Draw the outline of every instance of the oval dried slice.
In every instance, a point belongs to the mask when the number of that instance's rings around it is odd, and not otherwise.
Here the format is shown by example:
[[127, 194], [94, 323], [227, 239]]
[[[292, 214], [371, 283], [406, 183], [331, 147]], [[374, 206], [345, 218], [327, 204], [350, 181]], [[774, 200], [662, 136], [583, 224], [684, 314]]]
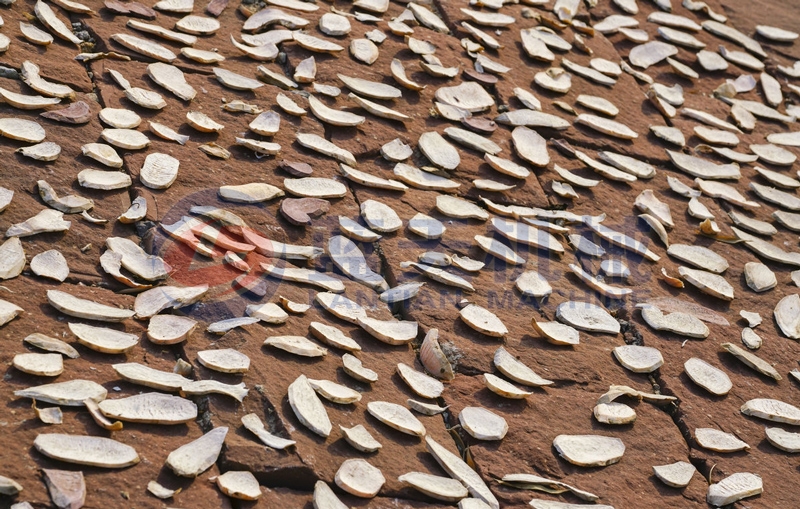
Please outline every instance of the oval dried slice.
[[216, 483], [221, 492], [232, 498], [243, 500], [252, 501], [256, 500], [263, 494], [258, 481], [252, 473], [248, 471], [236, 471], [230, 470], [221, 475], [217, 476]]
[[186, 80], [183, 72], [175, 66], [158, 62], [148, 65], [147, 70], [149, 76], [154, 82], [168, 90], [179, 98], [185, 101], [191, 101], [196, 96], [197, 92]]
[[483, 375], [485, 384], [488, 389], [502, 397], [512, 399], [523, 399], [533, 394], [532, 392], [524, 391], [503, 379], [489, 373], [484, 373]]
[[63, 357], [57, 353], [42, 354], [44, 353], [25, 353], [23, 354], [17, 354], [13, 357], [12, 364], [16, 369], [28, 374], [40, 376], [57, 376], [63, 372]]
[[139, 177], [142, 183], [147, 187], [154, 189], [167, 189], [177, 180], [178, 170], [180, 164], [179, 160], [169, 155], [161, 153], [151, 153], [146, 158], [140, 172]]
[[165, 47], [152, 41], [131, 35], [118, 33], [111, 36], [112, 40], [128, 49], [159, 61], [170, 63], [177, 58], [175, 54]]
[[396, 368], [399, 375], [403, 380], [412, 390], [415, 393], [422, 397], [432, 399], [438, 398], [444, 390], [444, 385], [439, 381], [425, 374], [415, 370], [409, 366], [403, 363], [398, 363]]
[[69, 330], [77, 337], [79, 343], [93, 350], [104, 353], [115, 354], [127, 353], [139, 343], [139, 336], [108, 328], [102, 327], [96, 327], [79, 323], [68, 323]]
[[288, 352], [297, 355], [305, 357], [321, 357], [327, 355], [327, 350], [321, 347], [312, 341], [302, 336], [273, 336], [268, 338], [262, 343], [266, 346], [271, 346]]
[[175, 27], [176, 29], [189, 34], [200, 35], [211, 35], [220, 29], [220, 22], [213, 18], [194, 15], [188, 15], [176, 22]]
[[117, 322], [122, 321], [133, 316], [134, 312], [130, 310], [116, 308], [73, 296], [67, 293], [56, 290], [48, 290], [47, 297], [50, 304], [55, 308], [65, 314], [81, 318], [92, 319], [102, 321]]
[[20, 397], [25, 397], [47, 403], [64, 406], [84, 406], [84, 400], [89, 399], [99, 402], [105, 399], [107, 392], [104, 387], [94, 382], [86, 380], [72, 380], [64, 382], [60, 382], [32, 387], [15, 391], [14, 395]]
[[649, 373], [657, 369], [664, 364], [663, 356], [657, 348], [635, 345], [625, 345], [619, 346], [613, 349], [613, 353], [617, 359], [623, 366], [631, 371], [639, 373]]
[[743, 404], [740, 410], [743, 414], [774, 422], [784, 423], [794, 425], [800, 425], [800, 409], [794, 406], [779, 400], [762, 398], [758, 398], [749, 400]]
[[495, 366], [498, 370], [509, 378], [517, 382], [528, 386], [537, 387], [550, 385], [554, 382], [541, 377], [523, 363], [510, 354], [505, 348], [501, 346], [496, 351], [494, 355], [493, 362]]
[[460, 310], [460, 316], [463, 321], [472, 328], [477, 331], [492, 337], [503, 337], [508, 333], [508, 329], [496, 315], [490, 311], [480, 306], [473, 304], [469, 304]]
[[177, 373], [165, 371], [161, 371], [138, 363], [125, 363], [121, 364], [115, 364], [112, 366], [121, 379], [125, 380], [132, 383], [159, 390], [171, 392], [179, 391], [184, 386], [192, 382], [191, 380]]
[[114, 128], [132, 129], [138, 126], [141, 122], [141, 117], [131, 110], [116, 108], [105, 108], [100, 111], [99, 116], [100, 120], [106, 124]]
[[425, 427], [409, 410], [402, 406], [396, 404], [383, 401], [374, 401], [367, 404], [367, 411], [374, 417], [385, 424], [401, 432], [414, 436], [424, 436], [426, 433]]
[[573, 301], [569, 301], [561, 304], [557, 307], [556, 315], [559, 320], [569, 325], [578, 329], [590, 332], [602, 332], [612, 334], [618, 334], [620, 331], [620, 324], [604, 309], [596, 305], [587, 302]]
[[551, 344], [562, 345], [575, 345], [579, 344], [580, 340], [579, 332], [571, 326], [555, 322], [539, 322], [532, 318], [532, 324], [535, 330]]
[[360, 393], [346, 386], [327, 380], [319, 380], [309, 379], [308, 382], [318, 395], [332, 402], [340, 404], [351, 404], [360, 401], [362, 397]]
[[131, 150], [136, 150], [145, 148], [150, 144], [150, 140], [141, 132], [129, 129], [120, 129], [106, 128], [101, 133], [102, 138], [112, 145], [121, 148]]
[[172, 425], [190, 422], [196, 418], [198, 411], [195, 403], [187, 399], [176, 396], [153, 392], [118, 399], [101, 401], [99, 404], [101, 412], [107, 417], [130, 422]]
[[300, 422], [309, 429], [324, 438], [329, 436], [332, 429], [331, 423], [325, 408], [313, 389], [305, 375], [301, 375], [288, 386], [288, 399], [291, 407]]
[[767, 440], [771, 444], [777, 448], [790, 453], [795, 453], [800, 452], [800, 434], [786, 431], [780, 428], [767, 428], [765, 429]]
[[178, 476], [194, 478], [208, 469], [217, 461], [228, 431], [228, 427], [219, 427], [213, 429], [199, 438], [180, 447], [171, 452], [164, 463]]
[[573, 464], [586, 467], [597, 467], [606, 466], [618, 462], [622, 457], [625, 451], [625, 445], [620, 439], [598, 435], [559, 435], [553, 441], [553, 445], [561, 457]]
[[375, 372], [363, 366], [362, 361], [351, 354], [347, 353], [342, 356], [343, 371], [347, 374], [359, 381], [370, 384], [376, 382], [378, 379], [378, 374]]
[[479, 440], [502, 440], [508, 431], [508, 425], [505, 419], [498, 415], [482, 407], [465, 407], [459, 414], [458, 418], [461, 425], [471, 436]]
[[694, 433], [696, 442], [699, 446], [713, 451], [722, 452], [734, 452], [749, 449], [749, 445], [732, 434], [711, 428], [697, 428]]
[[198, 361], [204, 366], [215, 371], [226, 373], [245, 373], [249, 370], [250, 362], [249, 357], [245, 354], [233, 349], [228, 348], [226, 349], [197, 351], [197, 355]]
[[34, 446], [38, 451], [46, 456], [69, 463], [107, 468], [122, 468], [133, 465], [139, 462], [140, 458], [133, 448], [120, 442], [108, 438], [76, 435], [43, 433], [38, 435], [34, 441]]
[[386, 321], [372, 318], [359, 316], [356, 321], [364, 330], [377, 339], [391, 345], [401, 345], [409, 342], [417, 337], [418, 323], [415, 321], [404, 321], [390, 320]]
[[709, 504], [716, 507], [725, 506], [736, 502], [742, 499], [760, 494], [763, 490], [763, 485], [761, 477], [755, 474], [743, 472], [733, 474], [720, 481], [719, 483], [711, 484], [708, 488], [706, 499]]
[[186, 118], [190, 126], [201, 132], [218, 132], [224, 128], [225, 126], [215, 121], [205, 114], [197, 111], [191, 111], [186, 114]]
[[[34, 333], [25, 337], [23, 341], [27, 344], [31, 345], [43, 350], [51, 352], [59, 353], [69, 358], [79, 358], [80, 356], [78, 352], [70, 345], [60, 340], [38, 333]], [[23, 311], [20, 307], [18, 311]]]
[[405, 483], [424, 494], [435, 499], [450, 502], [456, 502], [467, 497], [469, 493], [462, 483], [455, 479], [418, 472], [409, 472], [398, 477], [398, 481]]

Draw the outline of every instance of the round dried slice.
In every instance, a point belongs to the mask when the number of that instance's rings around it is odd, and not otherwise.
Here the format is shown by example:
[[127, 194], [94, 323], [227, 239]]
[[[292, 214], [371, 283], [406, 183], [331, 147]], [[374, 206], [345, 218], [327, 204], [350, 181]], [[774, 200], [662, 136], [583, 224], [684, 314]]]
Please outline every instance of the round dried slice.
[[321, 347], [312, 341], [302, 336], [273, 336], [268, 338], [262, 343], [266, 346], [272, 346], [290, 353], [304, 357], [322, 357], [327, 354], [327, 350]]
[[531, 392], [521, 390], [512, 384], [490, 373], [484, 373], [483, 375], [485, 383], [488, 389], [497, 394], [503, 397], [511, 399], [525, 399], [533, 393]]
[[53, 279], [57, 281], [62, 282], [69, 276], [69, 268], [66, 260], [62, 254], [56, 250], [50, 250], [38, 254], [31, 260], [30, 265], [31, 270], [38, 276]]
[[611, 334], [618, 334], [620, 331], [620, 324], [603, 308], [587, 302], [573, 301], [568, 301], [559, 305], [556, 312], [556, 317], [561, 321], [577, 329], [589, 332], [601, 332]]
[[115, 354], [127, 353], [139, 343], [139, 336], [108, 328], [102, 327], [97, 327], [79, 323], [68, 323], [69, 330], [77, 337], [79, 343], [93, 350], [104, 353]]
[[197, 111], [191, 111], [186, 114], [186, 118], [189, 125], [198, 131], [210, 133], [211, 132], [218, 132], [224, 128], [225, 126], [215, 121], [205, 114]]
[[133, 129], [139, 126], [142, 120], [140, 116], [131, 110], [115, 108], [104, 108], [100, 111], [99, 116], [100, 120], [113, 128], [126, 129]]
[[527, 366], [512, 355], [502, 346], [495, 351], [493, 362], [496, 368], [502, 373], [514, 381], [525, 385], [535, 387], [551, 385], [552, 381], [542, 378]]
[[599, 404], [594, 407], [593, 414], [596, 420], [601, 423], [618, 425], [627, 424], [634, 422], [636, 418], [636, 414], [633, 408], [621, 403], [613, 402], [608, 403], [603, 403]]
[[314, 177], [308, 177], [297, 179], [284, 179], [284, 188], [291, 194], [298, 196], [326, 199], [344, 197], [347, 193], [347, 189], [345, 185], [340, 182], [330, 179]]
[[667, 465], [654, 466], [653, 471], [656, 477], [664, 483], [669, 486], [677, 488], [683, 488], [687, 486], [696, 472], [696, 467], [688, 462], [680, 461], [675, 463]]
[[252, 501], [256, 500], [263, 494], [258, 481], [252, 473], [248, 471], [234, 471], [232, 470], [216, 477], [216, 483], [222, 493], [228, 496], [236, 499]]
[[403, 363], [398, 363], [396, 368], [399, 375], [407, 385], [411, 388], [413, 392], [424, 398], [434, 399], [440, 397], [444, 389], [444, 385], [440, 381], [414, 369]]
[[502, 440], [508, 431], [508, 425], [505, 419], [498, 415], [482, 407], [465, 407], [459, 414], [458, 418], [461, 425], [471, 436], [479, 440]]
[[33, 445], [38, 451], [48, 457], [69, 463], [107, 468], [122, 468], [133, 465], [139, 462], [140, 458], [133, 448], [120, 442], [108, 438], [76, 435], [41, 433], [35, 439]]
[[406, 408], [398, 404], [382, 401], [374, 401], [367, 404], [367, 411], [374, 417], [385, 424], [401, 432], [414, 436], [423, 437], [426, 433], [425, 426]]
[[43, 353], [25, 353], [15, 355], [12, 361], [13, 366], [17, 369], [28, 374], [40, 376], [57, 376], [63, 372], [63, 359], [62, 355], [55, 353], [41, 354]]
[[337, 383], [327, 380], [320, 380], [308, 379], [308, 382], [318, 395], [332, 402], [340, 404], [351, 404], [360, 401], [362, 396], [359, 392]]
[[101, 133], [102, 138], [112, 145], [123, 149], [134, 150], [146, 148], [150, 144], [150, 140], [141, 132], [130, 129], [120, 129], [106, 128]]
[[236, 350], [228, 348], [229, 349], [209, 350], [198, 351], [197, 354], [198, 361], [207, 368], [224, 373], [246, 373], [250, 365], [250, 360], [247, 355]]
[[335, 474], [335, 481], [337, 485], [345, 491], [356, 496], [364, 498], [372, 498], [376, 496], [386, 481], [380, 470], [373, 466], [363, 459], [349, 459], [344, 461]]
[[147, 334], [148, 338], [154, 343], [163, 345], [176, 344], [185, 341], [194, 330], [198, 322], [190, 318], [174, 315], [155, 315], [150, 320], [148, 325]]
[[161, 153], [151, 153], [145, 159], [139, 175], [140, 181], [147, 187], [153, 189], [167, 189], [174, 183], [177, 178], [180, 163], [179, 160], [169, 155]]
[[625, 446], [621, 439], [597, 435], [559, 435], [553, 441], [553, 445], [561, 457], [567, 461], [579, 466], [592, 467], [606, 466], [618, 462], [622, 457], [625, 451]]
[[450, 502], [456, 502], [467, 497], [469, 493], [466, 487], [460, 481], [447, 477], [437, 476], [420, 472], [409, 472], [398, 477], [398, 481], [409, 484], [413, 488], [430, 497], [439, 500]]
[[364, 367], [361, 360], [346, 352], [342, 357], [343, 370], [347, 374], [357, 380], [362, 382], [371, 384], [378, 380], [378, 374], [372, 370]]
[[408, 227], [409, 231], [426, 239], [431, 240], [441, 238], [447, 228], [438, 220], [423, 213], [418, 213], [408, 221]]
[[711, 428], [697, 428], [694, 433], [696, 441], [699, 446], [713, 451], [722, 452], [734, 452], [749, 449], [749, 445], [732, 434]]
[[786, 431], [780, 428], [766, 428], [765, 430], [767, 439], [771, 444], [777, 448], [790, 453], [796, 453], [800, 452], [800, 433], [794, 433]]
[[769, 421], [789, 424], [794, 425], [800, 425], [800, 409], [794, 406], [779, 400], [762, 398], [752, 399], [744, 403], [740, 410], [743, 414], [764, 419]]
[[649, 373], [656, 370], [663, 365], [664, 361], [663, 357], [659, 350], [655, 348], [637, 345], [625, 345], [614, 348], [613, 353], [622, 366], [636, 373]]
[[579, 344], [580, 340], [579, 332], [571, 326], [555, 322], [539, 322], [534, 319], [532, 321], [533, 328], [550, 343], [558, 345], [575, 345]]
[[113, 400], [106, 399], [99, 403], [100, 411], [107, 417], [117, 419], [122, 421], [153, 424], [180, 424], [192, 421], [197, 417], [197, 406], [190, 400], [176, 396], [154, 392], [150, 392]]

